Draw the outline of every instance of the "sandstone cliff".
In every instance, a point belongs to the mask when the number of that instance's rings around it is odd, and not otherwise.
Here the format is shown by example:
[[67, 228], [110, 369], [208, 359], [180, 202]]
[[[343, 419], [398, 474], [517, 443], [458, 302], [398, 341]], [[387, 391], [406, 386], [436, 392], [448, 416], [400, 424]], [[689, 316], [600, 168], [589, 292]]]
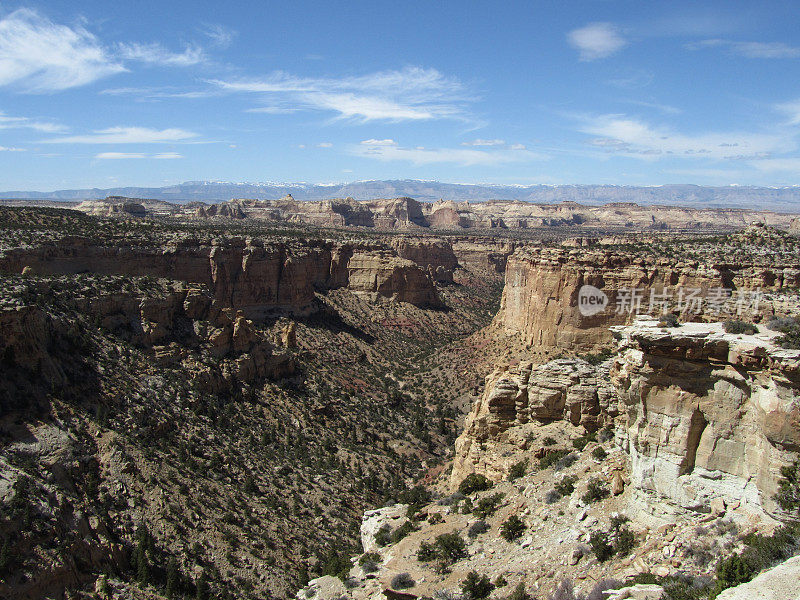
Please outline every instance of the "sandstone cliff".
[[773, 343], [774, 331], [755, 335], [724, 334], [720, 324], [688, 324], [667, 331], [644, 319], [629, 327], [614, 328], [621, 338], [619, 355], [610, 374], [628, 414], [621, 440], [631, 459], [631, 475], [639, 509], [663, 516], [680, 509], [707, 511], [715, 498], [746, 512], [776, 511], [772, 497], [777, 490], [780, 467], [797, 460], [800, 449], [800, 350], [783, 350]]

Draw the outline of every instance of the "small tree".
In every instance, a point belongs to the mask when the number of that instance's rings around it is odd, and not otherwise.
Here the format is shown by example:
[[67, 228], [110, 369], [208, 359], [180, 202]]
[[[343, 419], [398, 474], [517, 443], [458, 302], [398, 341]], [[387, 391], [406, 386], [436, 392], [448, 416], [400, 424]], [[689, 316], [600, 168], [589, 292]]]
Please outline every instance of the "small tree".
[[488, 597], [495, 587], [487, 575], [479, 576], [476, 571], [471, 571], [461, 585], [461, 589], [466, 598], [473, 600], [480, 600]]
[[524, 522], [516, 515], [511, 515], [501, 526], [501, 536], [509, 542], [518, 539], [527, 528]]
[[460, 484], [458, 490], [461, 494], [468, 495], [480, 491], [484, 491], [489, 489], [494, 486], [491, 481], [483, 475], [472, 473], [465, 478]]

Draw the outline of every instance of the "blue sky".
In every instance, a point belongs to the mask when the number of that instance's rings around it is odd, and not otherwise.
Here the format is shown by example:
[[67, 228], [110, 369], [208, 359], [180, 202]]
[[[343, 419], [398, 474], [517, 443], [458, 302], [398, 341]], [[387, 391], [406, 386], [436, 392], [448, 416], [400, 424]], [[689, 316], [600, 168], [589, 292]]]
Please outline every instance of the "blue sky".
[[581, 2], [237, 2], [84, 2], [52, 0], [23, 4], [0, 2], [0, 189], [41, 190], [94, 186], [167, 185], [189, 180], [342, 182], [355, 180], [409, 178], [482, 183], [601, 183], [650, 185], [666, 183], [800, 185], [800, 2], [659, 2], [594, 0]]

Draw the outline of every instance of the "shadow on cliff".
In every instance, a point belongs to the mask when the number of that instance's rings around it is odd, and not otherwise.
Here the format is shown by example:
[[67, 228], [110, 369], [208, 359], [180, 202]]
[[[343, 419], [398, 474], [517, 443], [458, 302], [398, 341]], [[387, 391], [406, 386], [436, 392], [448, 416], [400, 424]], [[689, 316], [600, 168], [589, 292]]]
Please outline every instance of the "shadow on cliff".
[[328, 305], [322, 304], [318, 310], [305, 317], [297, 318], [297, 321], [305, 324], [311, 329], [320, 328], [325, 329], [337, 333], [346, 333], [368, 344], [373, 344], [375, 340], [374, 336], [355, 326], [344, 321], [339, 313]]

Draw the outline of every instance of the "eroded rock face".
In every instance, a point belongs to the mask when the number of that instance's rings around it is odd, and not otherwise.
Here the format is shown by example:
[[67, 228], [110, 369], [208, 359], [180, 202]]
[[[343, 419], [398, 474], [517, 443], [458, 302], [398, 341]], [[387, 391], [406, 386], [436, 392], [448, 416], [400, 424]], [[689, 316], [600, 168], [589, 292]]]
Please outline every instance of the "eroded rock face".
[[[494, 323], [506, 333], [519, 335], [531, 346], [568, 348], [588, 348], [612, 341], [608, 326], [628, 323], [633, 316], [619, 291], [625, 289], [640, 289], [640, 306], [644, 313], [650, 311], [651, 293], [661, 294], [665, 288], [675, 291], [678, 287], [699, 289], [700, 297], [708, 297], [713, 288], [731, 288], [739, 290], [775, 290], [800, 284], [800, 271], [795, 267], [773, 267], [745, 265], [712, 265], [695, 262], [680, 262], [664, 258], [641, 257], [635, 254], [598, 250], [573, 250], [526, 247], [519, 249], [508, 258], [501, 308]], [[594, 286], [607, 295], [609, 305], [601, 312], [588, 316], [581, 313], [578, 302], [580, 289], [585, 285]], [[661, 313], [656, 296], [655, 314]]]
[[291, 244], [240, 238], [204, 241], [188, 238], [173, 241], [164, 246], [110, 246], [80, 238], [64, 238], [56, 244], [10, 250], [0, 257], [0, 271], [19, 273], [27, 267], [30, 274], [54, 275], [90, 272], [105, 275], [144, 275], [167, 278], [209, 286], [218, 304], [241, 310], [250, 318], [259, 318], [270, 312], [286, 312], [306, 314], [312, 311], [316, 292], [343, 287], [422, 306], [442, 306], [427, 267], [402, 258], [386, 247], [357, 244], [335, 244], [318, 240]]
[[615, 328], [621, 337], [620, 352], [611, 370], [611, 377], [626, 408], [625, 446], [631, 457], [631, 481], [640, 501], [638, 508], [665, 515], [680, 509], [708, 512], [713, 501], [720, 498], [727, 503], [741, 503], [743, 509], [756, 513], [777, 510], [772, 497], [777, 490], [780, 467], [797, 459], [800, 448], [800, 351], [779, 349], [771, 340], [774, 334], [739, 336], [724, 333], [720, 324], [687, 324], [675, 329], [661, 329], [651, 321], [638, 321], [634, 326]]
[[562, 420], [591, 431], [611, 421], [618, 413], [617, 399], [613, 388], [607, 379], [607, 368], [595, 367], [580, 359], [559, 359], [534, 367], [531, 362], [523, 362], [511, 370], [498, 370], [487, 376], [484, 394], [473, 406], [466, 420], [464, 430], [456, 441], [454, 463], [451, 476], [451, 487], [455, 488], [469, 474], [475, 472], [496, 480], [500, 480], [507, 465], [497, 459], [494, 447], [503, 441], [504, 433], [510, 428], [528, 423], [548, 423]]

